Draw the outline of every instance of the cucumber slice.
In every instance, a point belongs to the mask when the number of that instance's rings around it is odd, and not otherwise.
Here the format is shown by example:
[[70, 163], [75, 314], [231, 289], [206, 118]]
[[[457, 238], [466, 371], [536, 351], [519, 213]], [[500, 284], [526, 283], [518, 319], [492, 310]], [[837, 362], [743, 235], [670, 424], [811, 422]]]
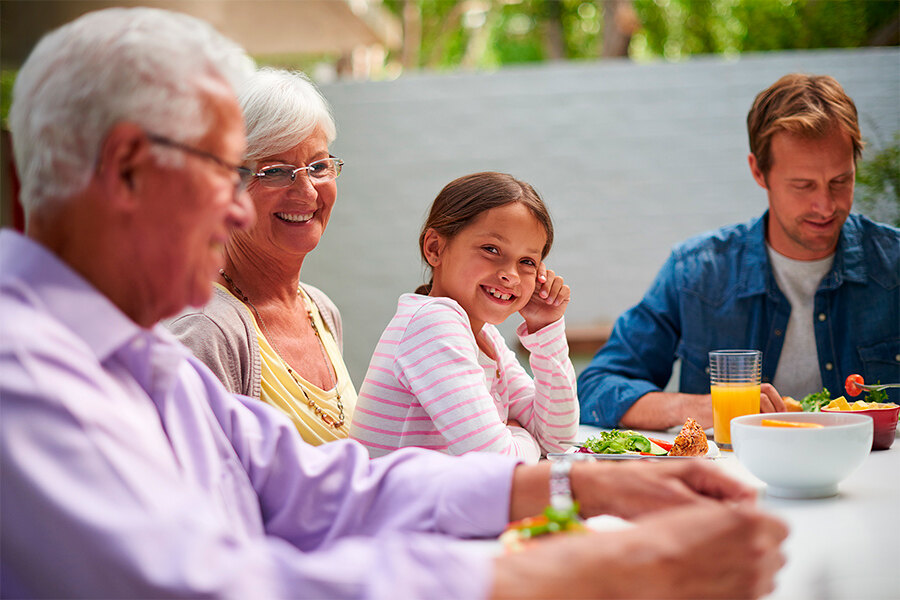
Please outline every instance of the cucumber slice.
[[655, 443], [650, 439], [650, 453], [654, 455], [659, 456], [667, 455], [667, 451]]

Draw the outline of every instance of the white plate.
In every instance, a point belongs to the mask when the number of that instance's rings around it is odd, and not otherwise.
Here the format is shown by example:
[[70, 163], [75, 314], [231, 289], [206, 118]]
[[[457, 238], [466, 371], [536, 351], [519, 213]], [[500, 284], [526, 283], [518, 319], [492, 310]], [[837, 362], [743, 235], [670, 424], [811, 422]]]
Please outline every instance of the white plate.
[[[578, 453], [577, 448], [573, 446], [564, 453], [548, 453], [546, 457], [550, 460], [557, 460], [562, 457], [577, 453], [581, 459], [614, 460], [647, 459], [669, 459], [698, 458], [696, 457], [672, 456], [656, 456], [637, 454], [608, 454]], [[714, 441], [710, 439], [708, 442], [708, 450], [706, 454], [703, 458], [714, 459], [721, 457], [721, 453]]]

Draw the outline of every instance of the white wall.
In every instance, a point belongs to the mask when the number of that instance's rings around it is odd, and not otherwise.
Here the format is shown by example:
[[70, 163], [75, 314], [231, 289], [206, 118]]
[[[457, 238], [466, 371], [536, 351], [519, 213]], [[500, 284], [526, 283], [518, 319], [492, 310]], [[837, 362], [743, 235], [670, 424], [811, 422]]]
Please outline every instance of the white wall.
[[[678, 64], [636, 65], [626, 61], [567, 63], [508, 69], [491, 74], [419, 75], [388, 82], [346, 82], [321, 87], [334, 109], [339, 131], [332, 152], [347, 162], [338, 184], [338, 201], [325, 237], [303, 267], [303, 279], [324, 289], [340, 307], [344, 320], [346, 360], [357, 386], [362, 382], [374, 344], [393, 313], [397, 297], [423, 282], [424, 273], [418, 254], [417, 235], [429, 205], [442, 186], [460, 175], [481, 170], [502, 170], [533, 184], [545, 199], [554, 218], [557, 239], [547, 263], [566, 277], [574, 295], [566, 317], [570, 327], [608, 321], [639, 300], [673, 244], [693, 234], [760, 215], [766, 207], [765, 193], [753, 182], [747, 167], [746, 114], [755, 95], [785, 73], [797, 71], [835, 76], [858, 104], [864, 138], [889, 140], [900, 124], [900, 51], [893, 49], [788, 52], [742, 56], [735, 60], [705, 57]], [[519, 318], [515, 317], [502, 328], [508, 339]]]

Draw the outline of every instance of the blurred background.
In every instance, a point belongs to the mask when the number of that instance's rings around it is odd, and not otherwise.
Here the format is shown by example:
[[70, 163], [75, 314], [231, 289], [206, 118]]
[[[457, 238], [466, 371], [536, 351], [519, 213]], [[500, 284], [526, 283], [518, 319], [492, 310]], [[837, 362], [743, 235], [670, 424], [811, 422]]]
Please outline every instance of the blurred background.
[[[425, 277], [417, 246], [418, 230], [432, 199], [447, 182], [461, 175], [482, 170], [506, 171], [535, 185], [554, 216], [557, 235], [548, 263], [565, 277], [574, 294], [566, 319], [577, 369], [603, 342], [614, 317], [638, 301], [675, 242], [721, 225], [751, 219], [766, 210], [766, 195], [749, 177], [745, 117], [755, 95], [788, 71], [834, 75], [857, 103], [866, 148], [859, 168], [855, 209], [883, 222], [900, 222], [900, 1], [884, 0], [203, 0], [175, 2], [1, 1], [0, 6], [0, 105], [3, 121], [0, 226], [22, 226], [10, 185], [9, 137], [4, 126], [16, 70], [42, 33], [87, 11], [114, 5], [147, 5], [179, 10], [205, 19], [247, 48], [260, 64], [303, 70], [315, 80], [333, 106], [339, 133], [331, 151], [345, 160], [337, 204], [324, 239], [304, 264], [303, 279], [324, 289], [343, 311], [347, 365], [359, 386], [373, 348], [401, 293], [413, 290]], [[500, 329], [514, 345], [515, 316]]]

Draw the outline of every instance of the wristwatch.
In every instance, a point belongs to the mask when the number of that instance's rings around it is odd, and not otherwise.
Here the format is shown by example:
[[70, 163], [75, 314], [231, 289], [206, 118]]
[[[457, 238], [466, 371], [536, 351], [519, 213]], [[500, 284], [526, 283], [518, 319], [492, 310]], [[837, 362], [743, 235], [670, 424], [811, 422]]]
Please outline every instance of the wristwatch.
[[570, 479], [570, 473], [572, 465], [572, 461], [567, 458], [552, 462], [550, 469], [550, 504], [555, 510], [562, 511], [571, 511], [574, 506], [574, 502], [571, 490]]

